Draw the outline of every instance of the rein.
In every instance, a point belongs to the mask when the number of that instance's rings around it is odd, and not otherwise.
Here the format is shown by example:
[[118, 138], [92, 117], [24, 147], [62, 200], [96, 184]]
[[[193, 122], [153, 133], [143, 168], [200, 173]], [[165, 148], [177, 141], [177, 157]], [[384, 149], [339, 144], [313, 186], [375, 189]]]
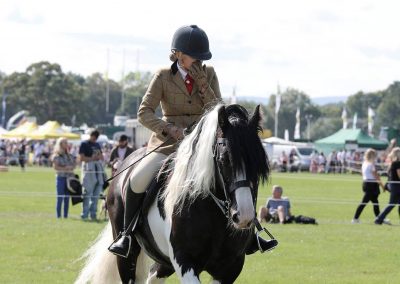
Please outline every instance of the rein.
[[169, 137], [168, 139], [158, 146], [151, 151], [142, 156], [142, 157], [131, 164], [122, 170], [117, 173], [113, 176], [106, 180], [105, 182], [108, 182], [112, 180], [126, 170], [133, 166], [139, 162], [147, 156], [152, 153], [159, 149], [161, 147], [166, 145], [172, 138], [173, 137]]

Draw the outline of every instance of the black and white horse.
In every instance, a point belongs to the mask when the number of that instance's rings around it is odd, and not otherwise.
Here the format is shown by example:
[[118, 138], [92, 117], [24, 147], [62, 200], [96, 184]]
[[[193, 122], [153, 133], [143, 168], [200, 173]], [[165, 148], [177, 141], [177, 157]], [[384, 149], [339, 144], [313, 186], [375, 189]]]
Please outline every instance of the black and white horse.
[[[223, 106], [218, 105], [204, 115], [192, 132], [182, 140], [175, 157], [166, 162], [162, 173], [152, 184], [147, 196], [155, 196], [147, 200], [148, 206], [144, 206], [135, 234], [137, 241], [133, 244], [132, 252], [128, 258], [117, 257], [107, 251], [107, 247], [121, 230], [123, 222], [123, 189], [131, 171], [127, 171], [114, 179], [107, 201], [111, 224], [107, 226], [87, 253], [88, 259], [76, 283], [114, 283], [122, 280], [123, 283], [163, 283], [164, 279], [175, 272], [182, 283], [200, 283], [199, 274], [204, 270], [213, 277], [215, 283], [232, 283], [239, 275], [244, 264], [246, 248], [254, 236], [254, 226], [252, 222], [256, 215], [255, 206], [259, 182], [267, 179], [269, 172], [268, 160], [258, 135], [261, 118], [258, 106], [251, 118], [244, 108], [238, 105]], [[130, 164], [143, 154], [143, 149], [141, 153], [134, 153], [123, 162], [121, 169]], [[145, 265], [149, 263], [147, 256], [154, 260], [151, 268], [147, 271]], [[132, 260], [139, 255], [136, 267]]]

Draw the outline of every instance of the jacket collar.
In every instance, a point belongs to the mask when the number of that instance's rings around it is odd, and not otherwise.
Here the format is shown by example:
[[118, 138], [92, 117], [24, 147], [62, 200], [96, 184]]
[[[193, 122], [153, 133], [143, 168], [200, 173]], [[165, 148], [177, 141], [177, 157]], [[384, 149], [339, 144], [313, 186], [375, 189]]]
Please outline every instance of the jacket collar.
[[173, 75], [176, 75], [177, 71], [178, 73], [177, 61], [177, 59], [171, 66], [171, 71]]

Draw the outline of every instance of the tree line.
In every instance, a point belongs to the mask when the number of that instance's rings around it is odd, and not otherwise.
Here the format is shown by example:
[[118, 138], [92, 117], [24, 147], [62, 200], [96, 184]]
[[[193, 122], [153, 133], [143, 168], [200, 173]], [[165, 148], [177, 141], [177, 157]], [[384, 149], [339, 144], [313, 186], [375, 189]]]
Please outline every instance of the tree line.
[[[15, 72], [9, 75], [0, 73], [0, 89], [6, 98], [6, 118], [21, 110], [25, 110], [37, 118], [38, 123], [43, 123], [49, 120], [55, 120], [68, 125], [79, 125], [86, 123], [91, 126], [98, 124], [105, 124], [112, 123], [115, 114], [136, 117], [137, 110], [151, 78], [151, 73], [130, 73], [120, 82], [109, 79], [99, 73], [95, 73], [87, 77], [72, 73], [64, 73], [59, 64], [53, 64], [44, 61], [30, 65], [25, 72]], [[124, 98], [124, 104], [121, 106], [122, 94]]]
[[[131, 117], [136, 117], [138, 107], [151, 79], [151, 72], [130, 72], [119, 82], [107, 78], [103, 74], [95, 73], [87, 77], [82, 76], [71, 72], [65, 73], [59, 64], [44, 61], [30, 65], [25, 72], [15, 72], [9, 75], [0, 72], [0, 89], [6, 101], [6, 118], [21, 110], [27, 110], [31, 116], [35, 116], [39, 124], [49, 120], [56, 120], [62, 123], [76, 126], [86, 122], [89, 126], [112, 123], [114, 115], [127, 115]], [[308, 133], [312, 140], [325, 137], [342, 128], [342, 112], [345, 107], [348, 117], [349, 127], [352, 127], [353, 114], [357, 113], [357, 127], [367, 130], [368, 106], [375, 111], [374, 126], [373, 132], [377, 137], [381, 126], [389, 126], [400, 130], [400, 117], [397, 113], [400, 108], [400, 82], [396, 81], [383, 90], [369, 93], [359, 92], [349, 96], [346, 102], [326, 104], [321, 106], [313, 103], [310, 97], [302, 91], [291, 88], [286, 89], [281, 95], [281, 103], [278, 115], [278, 136], [283, 138], [285, 129], [289, 129], [290, 139], [292, 139], [296, 122], [295, 114], [299, 106], [301, 113], [300, 123], [302, 138], [308, 138]], [[272, 94], [267, 105], [263, 105], [264, 119], [264, 128], [274, 131], [276, 94]], [[254, 109], [256, 102], [238, 101], [250, 110]], [[307, 127], [309, 122], [310, 128], [309, 133]]]

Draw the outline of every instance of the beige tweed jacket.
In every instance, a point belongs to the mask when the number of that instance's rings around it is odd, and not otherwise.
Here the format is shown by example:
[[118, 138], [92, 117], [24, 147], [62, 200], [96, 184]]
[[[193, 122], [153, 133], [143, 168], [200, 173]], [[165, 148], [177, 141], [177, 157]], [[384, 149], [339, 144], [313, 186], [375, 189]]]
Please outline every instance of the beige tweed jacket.
[[[207, 66], [206, 71], [210, 86], [203, 95], [199, 91], [199, 87], [194, 83], [193, 89], [191, 94], [187, 91], [185, 83], [177, 67], [177, 61], [169, 69], [165, 68], [156, 72], [151, 82], [139, 108], [138, 115], [139, 122], [149, 129], [153, 131], [149, 141], [147, 151], [151, 151], [169, 138], [165, 131], [167, 125], [174, 125], [181, 128], [185, 128], [195, 122], [198, 122], [201, 116], [207, 109], [220, 101], [221, 97], [217, 75], [212, 67]], [[168, 155], [174, 152], [177, 146], [177, 141], [171, 138], [165, 145], [155, 151]], [[161, 119], [155, 115], [155, 110], [160, 104], [163, 116]]]

